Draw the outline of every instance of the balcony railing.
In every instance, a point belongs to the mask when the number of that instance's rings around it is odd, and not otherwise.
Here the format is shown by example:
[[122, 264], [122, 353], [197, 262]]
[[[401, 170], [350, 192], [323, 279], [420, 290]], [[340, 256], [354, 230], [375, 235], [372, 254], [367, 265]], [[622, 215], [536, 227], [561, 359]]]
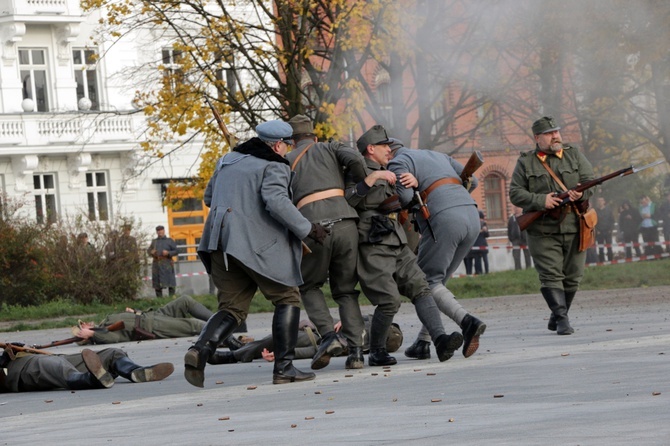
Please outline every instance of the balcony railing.
[[78, 16], [82, 14], [79, 0], [0, 0], [0, 10], [4, 15], [37, 16], [43, 16], [45, 17], [57, 15], [70, 16]]
[[141, 114], [129, 115], [89, 113], [85, 114], [75, 113], [61, 113], [57, 114], [39, 113], [25, 113], [0, 115], [0, 154], [7, 155], [22, 153], [26, 153], [26, 148], [34, 149], [39, 147], [41, 152], [69, 152], [68, 146], [72, 146], [72, 151], [80, 150], [82, 145], [87, 145], [94, 151], [96, 145], [114, 142], [137, 142], [138, 129], [142, 128], [143, 118]]

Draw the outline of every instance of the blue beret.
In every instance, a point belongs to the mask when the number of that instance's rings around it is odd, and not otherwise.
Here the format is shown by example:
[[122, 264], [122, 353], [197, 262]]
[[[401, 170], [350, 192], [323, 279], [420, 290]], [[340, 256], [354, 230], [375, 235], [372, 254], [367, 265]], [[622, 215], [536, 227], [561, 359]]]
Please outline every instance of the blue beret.
[[275, 142], [284, 140], [290, 142], [293, 132], [291, 125], [281, 120], [272, 120], [260, 124], [256, 126], [255, 130], [261, 140], [268, 142]]

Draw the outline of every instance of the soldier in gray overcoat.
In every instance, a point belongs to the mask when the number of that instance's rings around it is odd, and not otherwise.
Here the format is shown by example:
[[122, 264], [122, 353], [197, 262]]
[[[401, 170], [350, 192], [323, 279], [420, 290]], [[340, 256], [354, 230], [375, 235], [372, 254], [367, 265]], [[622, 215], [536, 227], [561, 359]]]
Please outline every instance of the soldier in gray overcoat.
[[198, 339], [185, 355], [185, 379], [194, 386], [203, 387], [205, 365], [220, 343], [229, 336], [247, 316], [255, 292], [258, 288], [275, 307], [272, 329], [275, 348], [273, 383], [278, 384], [313, 379], [314, 373], [304, 373], [292, 365], [298, 329], [300, 297], [298, 286], [302, 284], [300, 264], [302, 258], [301, 241], [309, 236], [322, 243], [328, 234], [322, 226], [310, 223], [294, 206], [291, 199], [291, 172], [288, 161], [284, 157], [291, 143], [292, 128], [286, 122], [276, 120], [257, 125], [257, 136], [234, 148], [220, 159], [205, 191], [204, 202], [210, 209], [198, 249], [198, 254], [217, 288], [218, 310], [206, 323]]
[[358, 139], [357, 146], [365, 158], [368, 175], [363, 181], [355, 183], [348, 181], [346, 195], [348, 201], [359, 213], [359, 257], [357, 271], [363, 292], [372, 304], [376, 306], [370, 325], [370, 351], [367, 363], [372, 366], [384, 366], [396, 364], [396, 359], [388, 354], [386, 347], [386, 339], [394, 317], [401, 305], [400, 294], [408, 297], [414, 305], [418, 316], [434, 340], [440, 361], [448, 360], [462, 344], [463, 339], [460, 333], [446, 334], [424, 273], [418, 266], [415, 255], [408, 245], [405, 231], [398, 220], [398, 213], [401, 209], [395, 187], [396, 175], [385, 169], [391, 157], [391, 150], [388, 144], [389, 140], [382, 126], [373, 126]]
[[157, 237], [153, 239], [146, 252], [153, 258], [152, 269], [152, 284], [157, 297], [162, 297], [162, 289], [167, 287], [171, 297], [175, 294], [176, 281], [173, 257], [178, 255], [176, 242], [171, 238], [166, 236], [164, 226], [160, 225], [156, 227]]
[[301, 297], [308, 316], [323, 336], [323, 340], [311, 364], [312, 369], [320, 369], [328, 365], [331, 357], [339, 354], [342, 348], [333, 331], [333, 320], [321, 289], [328, 280], [333, 299], [337, 303], [342, 323], [342, 332], [347, 341], [349, 354], [344, 367], [351, 369], [363, 368], [364, 362], [362, 350], [364, 324], [358, 300], [356, 268], [358, 245], [358, 235], [356, 225], [358, 214], [344, 199], [344, 169], [348, 171], [355, 181], [360, 181], [366, 176], [363, 158], [357, 151], [339, 142], [318, 142], [310, 118], [299, 114], [289, 120], [297, 146], [287, 157], [295, 174], [293, 185], [293, 200], [300, 212], [312, 223], [320, 222], [331, 225], [331, 233], [323, 247], [311, 241], [306, 241], [312, 252], [302, 263], [301, 268], [304, 284], [300, 287]]
[[[439, 310], [457, 323], [462, 330], [463, 338], [463, 354], [466, 358], [475, 353], [479, 346], [479, 337], [484, 333], [486, 326], [483, 322], [466, 311], [445, 286], [447, 281], [459, 266], [472, 247], [480, 231], [481, 225], [476, 203], [469, 192], [477, 186], [477, 179], [473, 177], [469, 190], [465, 189], [460, 179], [464, 166], [448, 155], [430, 150], [414, 150], [404, 147], [401, 141], [395, 139], [392, 145], [393, 157], [387, 168], [399, 176], [397, 188], [401, 203], [405, 206], [410, 205], [414, 200], [415, 193], [421, 194], [430, 214], [427, 221], [419, 212], [415, 216], [421, 235], [418, 251], [418, 264], [424, 272]], [[419, 359], [430, 358], [430, 336], [426, 328], [422, 327], [415, 343], [404, 352], [406, 356]]]
[[573, 203], [559, 208], [561, 201], [554, 193], [564, 191], [544, 165], [548, 166], [568, 190], [595, 177], [592, 166], [582, 153], [575, 147], [563, 144], [559, 127], [552, 117], [543, 117], [533, 123], [532, 128], [536, 145], [535, 150], [521, 153], [514, 170], [509, 193], [511, 202], [525, 212], [545, 210], [549, 211], [528, 226], [529, 247], [541, 284], [541, 292], [552, 313], [547, 327], [551, 330], [556, 330], [558, 335], [569, 335], [575, 332], [569, 322], [568, 312], [583, 276], [587, 250], [579, 251], [580, 233], [580, 222], [577, 214], [578, 206], [584, 209], [593, 191], [593, 187], [583, 192], [569, 191], [569, 201]]

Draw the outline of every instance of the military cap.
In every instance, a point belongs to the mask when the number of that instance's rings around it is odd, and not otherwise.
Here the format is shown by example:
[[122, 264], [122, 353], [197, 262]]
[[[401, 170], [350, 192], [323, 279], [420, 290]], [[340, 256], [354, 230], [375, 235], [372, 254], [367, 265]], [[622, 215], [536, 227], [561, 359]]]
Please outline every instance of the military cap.
[[163, 230], [165, 229], [163, 225], [157, 225], [155, 229], [156, 231]]
[[260, 124], [256, 126], [255, 130], [261, 140], [268, 142], [272, 142], [285, 141], [290, 144], [293, 144], [292, 140], [293, 128], [287, 123], [280, 120], [272, 120]]
[[400, 148], [404, 147], [404, 143], [400, 140], [396, 138], [389, 138], [390, 143], [389, 144], [391, 150], [396, 150]]
[[380, 125], [375, 125], [363, 134], [357, 141], [357, 147], [360, 152], [364, 154], [366, 153], [367, 147], [369, 145], [390, 144], [391, 142], [388, 136], [384, 127]]
[[310, 118], [304, 115], [299, 114], [291, 118], [288, 122], [293, 130], [293, 135], [304, 134], [313, 134], [313, 126], [312, 122]]
[[550, 116], [545, 116], [535, 121], [532, 126], [532, 130], [534, 135], [536, 135], [555, 131], [560, 129], [561, 127], [556, 124], [554, 118]]

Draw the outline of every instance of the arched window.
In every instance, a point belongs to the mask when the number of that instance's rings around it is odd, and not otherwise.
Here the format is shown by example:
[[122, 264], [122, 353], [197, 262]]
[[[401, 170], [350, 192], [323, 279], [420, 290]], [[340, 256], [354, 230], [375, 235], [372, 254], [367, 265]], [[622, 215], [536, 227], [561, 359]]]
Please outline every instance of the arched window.
[[505, 187], [504, 178], [499, 174], [494, 172], [487, 175], [484, 179], [484, 195], [487, 221], [491, 224], [504, 224], [505, 191]]

